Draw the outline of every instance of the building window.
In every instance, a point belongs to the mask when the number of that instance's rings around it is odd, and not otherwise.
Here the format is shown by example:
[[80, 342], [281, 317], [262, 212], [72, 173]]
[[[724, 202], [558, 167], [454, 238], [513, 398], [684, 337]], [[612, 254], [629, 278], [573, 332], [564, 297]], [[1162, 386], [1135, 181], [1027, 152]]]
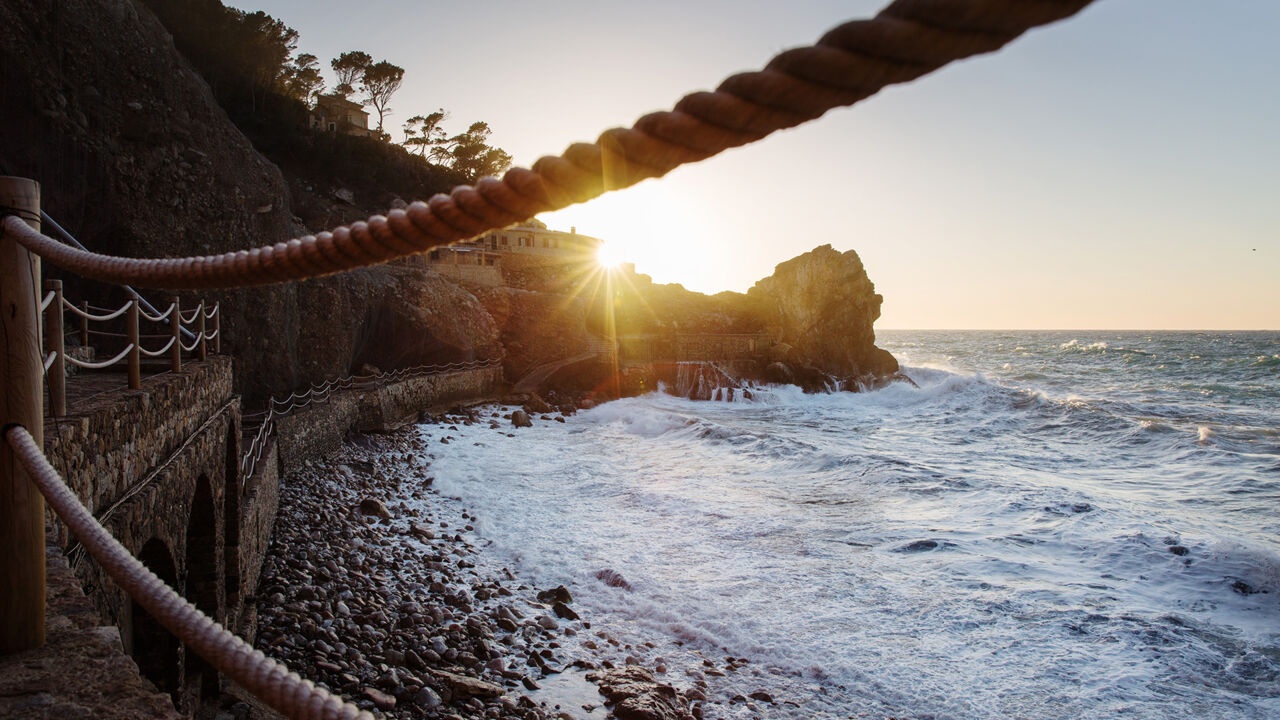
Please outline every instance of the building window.
[[501, 243], [504, 247], [505, 246], [509, 245], [508, 238], [506, 235], [502, 235], [504, 236], [501, 236]]
[[336, 123], [334, 122], [329, 122], [328, 125], [328, 131], [332, 131], [331, 132], [336, 130]]
[[542, 240], [542, 247], [544, 248], [548, 248], [550, 247], [548, 239], [544, 237]]

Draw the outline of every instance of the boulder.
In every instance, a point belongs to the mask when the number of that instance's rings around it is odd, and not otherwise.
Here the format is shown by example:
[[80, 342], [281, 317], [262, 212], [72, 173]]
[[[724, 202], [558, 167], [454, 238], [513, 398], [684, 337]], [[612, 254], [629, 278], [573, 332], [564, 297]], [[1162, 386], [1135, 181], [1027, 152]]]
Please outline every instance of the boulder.
[[473, 697], [486, 698], [500, 697], [505, 694], [505, 690], [500, 686], [475, 678], [428, 667], [427, 672], [449, 690], [454, 700]]
[[756, 283], [747, 293], [748, 299], [763, 317], [777, 340], [788, 347], [784, 352], [777, 345], [772, 350], [783, 358], [812, 365], [826, 373], [840, 376], [870, 374], [880, 376], [895, 373], [899, 367], [892, 355], [876, 347], [873, 323], [879, 317], [883, 297], [876, 292], [856, 251], [839, 252], [827, 244], [775, 266], [773, 275]]
[[511, 415], [512, 425], [516, 427], [532, 427], [532, 422], [530, 416], [523, 410], [516, 410]]
[[391, 519], [392, 516], [389, 510], [382, 501], [372, 498], [365, 498], [360, 501], [359, 508], [360, 512], [365, 515], [378, 517], [384, 519]]
[[682, 720], [689, 716], [687, 703], [671, 685], [658, 682], [649, 670], [637, 665], [629, 665], [605, 671], [595, 676], [601, 693], [615, 705], [613, 713], [620, 720]]

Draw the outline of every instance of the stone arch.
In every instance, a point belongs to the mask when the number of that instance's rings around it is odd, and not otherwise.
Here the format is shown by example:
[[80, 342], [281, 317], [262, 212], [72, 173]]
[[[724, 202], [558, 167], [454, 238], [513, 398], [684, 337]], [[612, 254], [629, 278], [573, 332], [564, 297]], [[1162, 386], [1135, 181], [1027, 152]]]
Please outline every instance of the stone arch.
[[[131, 629], [130, 644], [133, 657], [143, 676], [152, 682], [159, 690], [170, 694], [177, 703], [179, 696], [179, 642], [135, 600], [131, 598]], [[173, 556], [165, 542], [157, 538], [152, 538], [143, 547], [137, 558], [171, 588], [177, 586], [177, 574]]]
[[[221, 619], [218, 597], [219, 576], [217, 558], [218, 537], [214, 501], [211, 484], [207, 475], [201, 474], [196, 483], [186, 535], [186, 568], [185, 597], [204, 613], [215, 620]], [[204, 659], [188, 649], [186, 655], [185, 687], [197, 706], [202, 699], [216, 698], [219, 692], [217, 673]]]
[[232, 610], [238, 605], [240, 593], [240, 564], [239, 559], [241, 480], [240, 475], [240, 455], [238, 425], [233, 418], [227, 426], [224, 490], [224, 510], [223, 514], [224, 538], [225, 586], [227, 607]]

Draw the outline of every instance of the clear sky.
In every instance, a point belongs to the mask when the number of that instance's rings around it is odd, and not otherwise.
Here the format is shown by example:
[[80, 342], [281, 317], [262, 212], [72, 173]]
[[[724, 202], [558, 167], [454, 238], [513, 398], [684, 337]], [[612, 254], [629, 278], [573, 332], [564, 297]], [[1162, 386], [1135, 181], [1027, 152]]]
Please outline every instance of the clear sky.
[[[1280, 41], [1280, 3], [1249, 0], [1102, 0], [1073, 19], [1032, 32], [998, 54], [976, 57], [798, 128], [578, 207], [542, 216], [549, 226], [601, 237], [656, 280], [704, 291], [745, 290], [780, 262], [821, 244], [858, 251], [885, 301], [879, 328], [1007, 328], [1280, 329]], [[834, 24], [873, 15], [885, 2], [797, 0], [699, 0], [631, 2], [491, 0], [484, 2], [242, 0], [241, 8], [266, 10], [300, 32], [299, 49], [327, 60], [355, 48], [407, 68], [386, 127], [398, 141], [403, 120], [442, 107], [452, 114], [445, 128], [455, 133], [476, 119], [490, 123], [493, 143], [510, 151], [520, 166], [672, 103], [689, 91], [710, 88], [732, 72], [758, 68], [779, 50], [812, 42]]]

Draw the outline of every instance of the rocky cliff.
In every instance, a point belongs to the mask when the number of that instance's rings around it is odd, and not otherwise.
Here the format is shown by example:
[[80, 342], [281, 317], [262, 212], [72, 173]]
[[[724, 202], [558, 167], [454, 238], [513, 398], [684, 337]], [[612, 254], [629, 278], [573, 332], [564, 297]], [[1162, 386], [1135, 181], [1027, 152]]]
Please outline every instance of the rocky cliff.
[[875, 346], [874, 321], [879, 318], [882, 296], [877, 294], [856, 251], [838, 252], [828, 244], [777, 265], [774, 274], [758, 282], [747, 293], [747, 302], [764, 319], [776, 340], [786, 346], [783, 359], [791, 363], [815, 366], [827, 373], [841, 377], [882, 376], [897, 372], [898, 364], [891, 354]]
[[[290, 193], [281, 172], [257, 152], [218, 105], [206, 84], [179, 54], [166, 30], [143, 5], [125, 0], [8, 0], [0, 5], [0, 163], [5, 173], [34, 178], [42, 184], [43, 208], [92, 250], [126, 256], [169, 256], [215, 253], [285, 240], [306, 231], [290, 209]], [[343, 374], [366, 362], [387, 369], [415, 363], [490, 356], [499, 351], [494, 324], [473, 296], [430, 274], [408, 274], [392, 266], [293, 284], [209, 294], [224, 303], [224, 350], [235, 355], [237, 388], [252, 406], [272, 394]], [[125, 295], [118, 289], [63, 276], [47, 265], [46, 274], [68, 280], [67, 296], [103, 304], [119, 302]], [[160, 303], [169, 293], [154, 290], [143, 294]]]

